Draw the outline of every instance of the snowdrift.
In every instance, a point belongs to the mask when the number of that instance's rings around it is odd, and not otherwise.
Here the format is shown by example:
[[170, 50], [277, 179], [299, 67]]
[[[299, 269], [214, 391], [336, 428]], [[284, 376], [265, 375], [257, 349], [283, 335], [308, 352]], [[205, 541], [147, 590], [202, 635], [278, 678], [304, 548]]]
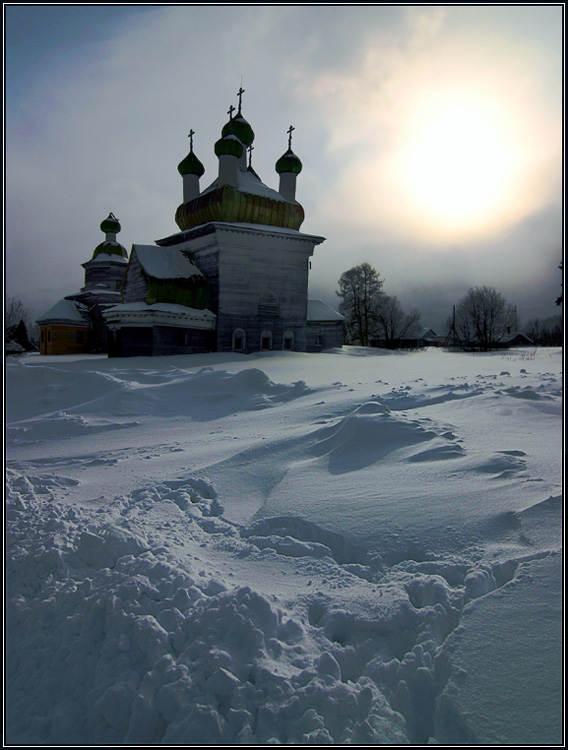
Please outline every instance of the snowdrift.
[[482, 355], [428, 351], [409, 354], [347, 349], [322, 354], [216, 355], [135, 360], [24, 356], [7, 360], [6, 631], [6, 741], [12, 744], [554, 744], [562, 740], [561, 479], [562, 405], [561, 351], [546, 349]]

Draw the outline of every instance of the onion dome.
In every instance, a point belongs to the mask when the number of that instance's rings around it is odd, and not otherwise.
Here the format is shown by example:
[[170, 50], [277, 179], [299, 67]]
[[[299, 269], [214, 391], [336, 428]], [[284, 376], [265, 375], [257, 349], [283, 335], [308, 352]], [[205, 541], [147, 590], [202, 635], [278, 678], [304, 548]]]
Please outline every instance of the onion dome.
[[195, 155], [192, 148], [189, 153], [179, 164], [177, 168], [180, 175], [192, 174], [200, 177], [204, 174], [205, 170], [203, 165]]
[[99, 244], [94, 250], [92, 258], [93, 259], [102, 254], [112, 256], [118, 256], [123, 258], [127, 258], [128, 254], [125, 248], [117, 242], [110, 241], [106, 241]]
[[294, 154], [290, 148], [289, 148], [286, 153], [281, 156], [276, 163], [275, 168], [277, 173], [281, 174], [284, 173], [290, 173], [299, 174], [302, 169], [302, 164], [300, 159]]
[[113, 213], [109, 213], [109, 216], [100, 223], [100, 228], [106, 235], [105, 241], [99, 244], [94, 250], [92, 258], [93, 259], [100, 255], [119, 256], [122, 258], [127, 258], [128, 254], [125, 248], [119, 243], [115, 239], [117, 233], [121, 231], [121, 226], [118, 220]]
[[232, 134], [225, 135], [223, 132], [223, 137], [216, 142], [214, 147], [215, 153], [219, 158], [222, 155], [231, 155], [240, 158], [243, 153], [243, 147], [242, 143], [238, 137]]
[[[229, 185], [224, 185], [207, 191], [193, 200], [179, 206], [176, 212], [175, 220], [181, 231], [211, 222], [243, 223], [261, 224], [298, 230], [304, 219], [304, 211], [300, 203], [283, 200], [281, 196], [265, 187], [265, 194], [246, 192]], [[275, 197], [270, 197], [273, 192]]]
[[250, 125], [239, 112], [235, 117], [230, 119], [225, 125], [222, 130], [222, 135], [223, 137], [231, 135], [235, 136], [246, 146], [250, 146], [254, 140], [254, 131]]
[[121, 231], [121, 227], [119, 222], [116, 218], [112, 212], [110, 212], [108, 217], [101, 222], [100, 227], [101, 231], [107, 234], [110, 233], [115, 234]]

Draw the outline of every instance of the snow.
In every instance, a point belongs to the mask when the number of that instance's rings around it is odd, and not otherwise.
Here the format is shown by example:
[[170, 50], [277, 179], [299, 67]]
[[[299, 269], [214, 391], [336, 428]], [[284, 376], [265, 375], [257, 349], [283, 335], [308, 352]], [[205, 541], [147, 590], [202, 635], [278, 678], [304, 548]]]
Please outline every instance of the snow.
[[[247, 170], [237, 169], [237, 189], [242, 192], [253, 195], [257, 195], [281, 202], [285, 202], [285, 198], [277, 191], [267, 186], [254, 174]], [[217, 178], [214, 182], [205, 189], [201, 194], [203, 196], [219, 188], [219, 179]]]
[[46, 323], [52, 321], [65, 321], [88, 326], [88, 311], [86, 307], [80, 303], [65, 298], [60, 300], [54, 305], [35, 322], [40, 323]]
[[344, 320], [344, 316], [335, 310], [321, 299], [308, 299], [307, 316], [307, 320], [312, 322], [323, 321], [339, 321]]
[[6, 741], [15, 744], [559, 744], [562, 740], [562, 350], [535, 348], [485, 354], [458, 354], [436, 349], [407, 353], [346, 347], [315, 355], [286, 352], [116, 359], [100, 356], [23, 356], [6, 359], [7, 498], [6, 503]]
[[171, 326], [176, 325], [196, 328], [211, 329], [215, 326], [216, 315], [208, 309], [201, 310], [174, 303], [156, 303], [149, 305], [144, 302], [134, 302], [130, 303], [123, 303], [109, 307], [104, 312], [105, 319], [111, 323], [118, 320], [124, 324], [143, 325], [149, 322]]
[[177, 249], [169, 247], [163, 247], [156, 245], [140, 245], [134, 244], [133, 250], [145, 271], [150, 277], [160, 279], [166, 279], [191, 278], [196, 276], [201, 277], [204, 276], [197, 266], [186, 256]]

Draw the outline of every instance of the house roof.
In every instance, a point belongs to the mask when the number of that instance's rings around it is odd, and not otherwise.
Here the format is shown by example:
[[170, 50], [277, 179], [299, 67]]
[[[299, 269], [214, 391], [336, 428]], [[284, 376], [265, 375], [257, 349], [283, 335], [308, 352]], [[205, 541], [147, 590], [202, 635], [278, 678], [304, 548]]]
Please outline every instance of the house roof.
[[321, 299], [308, 299], [307, 316], [307, 322], [319, 322], [342, 321], [344, 320], [344, 316], [335, 310]]
[[35, 321], [39, 324], [51, 322], [68, 323], [76, 325], [89, 326], [88, 308], [80, 303], [75, 301], [63, 298]]

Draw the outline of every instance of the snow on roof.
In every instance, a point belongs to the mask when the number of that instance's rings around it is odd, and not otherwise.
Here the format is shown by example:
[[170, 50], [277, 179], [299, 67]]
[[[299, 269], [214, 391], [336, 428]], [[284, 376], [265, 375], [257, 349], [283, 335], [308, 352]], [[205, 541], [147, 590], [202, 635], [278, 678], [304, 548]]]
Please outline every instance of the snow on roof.
[[420, 333], [419, 332], [418, 338], [426, 338], [437, 337], [436, 333], [433, 329], [429, 327], [424, 327]]
[[196, 309], [173, 303], [157, 303], [150, 305], [143, 302], [134, 302], [110, 306], [102, 311], [107, 324], [111, 325], [163, 325], [177, 327], [186, 327], [207, 330], [214, 330], [216, 322], [216, 315], [208, 309]]
[[191, 315], [193, 317], [216, 318], [216, 316], [212, 311], [205, 309], [197, 309], [174, 303], [157, 303], [149, 305], [144, 302], [134, 302], [116, 305], [107, 309], [105, 312], [117, 311], [128, 312], [159, 312], [175, 314]]
[[[237, 170], [238, 190], [245, 193], [262, 196], [275, 200], [285, 202], [285, 198], [277, 191], [268, 187], [254, 174], [248, 170], [244, 171], [239, 169]], [[200, 194], [204, 195], [219, 188], [218, 179], [216, 180]]]
[[321, 299], [308, 299], [307, 317], [307, 321], [311, 322], [324, 321], [343, 321], [345, 317], [335, 310]]
[[133, 253], [135, 253], [145, 272], [152, 278], [163, 279], [190, 278], [196, 276], [204, 276], [199, 269], [189, 258], [180, 251], [171, 247], [164, 247], [156, 245], [133, 245]]
[[115, 254], [100, 253], [94, 257], [90, 259], [89, 263], [99, 263], [104, 262], [108, 263], [110, 261], [117, 263], [125, 264], [128, 263], [128, 258], [121, 255]]
[[48, 311], [36, 320], [37, 323], [45, 323], [49, 321], [64, 321], [78, 324], [89, 325], [88, 316], [88, 311], [87, 307], [78, 302], [64, 298], [51, 307]]

